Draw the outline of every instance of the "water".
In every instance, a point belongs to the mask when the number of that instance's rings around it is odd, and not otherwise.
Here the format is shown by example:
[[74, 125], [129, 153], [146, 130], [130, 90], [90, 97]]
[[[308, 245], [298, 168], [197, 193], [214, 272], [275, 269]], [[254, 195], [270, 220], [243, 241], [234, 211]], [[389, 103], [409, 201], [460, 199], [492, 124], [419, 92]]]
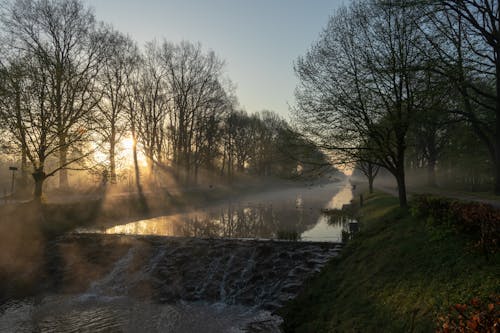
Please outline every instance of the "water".
[[[280, 332], [281, 318], [274, 313], [298, 293], [304, 282], [324, 267], [330, 259], [338, 255], [342, 247], [339, 243], [343, 223], [332, 223], [327, 215], [321, 214], [321, 208], [340, 208], [352, 198], [350, 188], [346, 183], [272, 192], [257, 196], [252, 196], [189, 214], [181, 214], [124, 224], [102, 229], [96, 234], [86, 230], [66, 235], [48, 246], [39, 292], [31, 298], [11, 300], [0, 305], [0, 332], [244, 332]], [[262, 238], [276, 238], [280, 231], [291, 231], [300, 234], [302, 242], [277, 240], [264, 242]]]
[[352, 192], [350, 184], [342, 182], [270, 192], [229, 201], [224, 204], [188, 213], [164, 216], [122, 224], [110, 227], [79, 229], [83, 233], [89, 232], [93, 233], [141, 235], [158, 235], [167, 236], [223, 238], [257, 238], [270, 239], [294, 237], [304, 241], [324, 241], [341, 242], [343, 224], [331, 224], [329, 216], [321, 213], [321, 208], [332, 209], [339, 209], [345, 204], [349, 203], [352, 198]]
[[192, 332], [209, 332], [213, 333], [226, 332], [279, 332], [279, 326], [283, 320], [267, 311], [254, 310], [243, 306], [231, 306], [223, 304], [213, 305], [198, 303], [158, 304], [139, 301], [125, 297], [111, 299], [107, 298], [97, 298], [87, 299], [77, 296], [51, 296], [38, 303], [31, 299], [13, 303], [8, 303], [0, 308], [0, 332], [104, 332], [169, 332], [173, 333]]

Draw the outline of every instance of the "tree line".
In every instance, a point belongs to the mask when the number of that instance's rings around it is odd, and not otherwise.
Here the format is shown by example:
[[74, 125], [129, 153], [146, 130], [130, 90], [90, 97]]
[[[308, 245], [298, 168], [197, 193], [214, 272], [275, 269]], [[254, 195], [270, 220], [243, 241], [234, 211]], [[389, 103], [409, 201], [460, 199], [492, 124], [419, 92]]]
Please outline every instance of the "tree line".
[[30, 172], [33, 178], [35, 199], [41, 197], [45, 179], [58, 174], [60, 188], [69, 187], [68, 170], [88, 170], [94, 168], [92, 157], [98, 149], [105, 149], [107, 157], [104, 165], [111, 183], [117, 182], [117, 146], [126, 137], [133, 138], [132, 156], [137, 186], [141, 186], [138, 154], [146, 156], [148, 175], [167, 171], [184, 183], [196, 183], [201, 170], [229, 179], [240, 172], [264, 176], [292, 176], [300, 172], [298, 160], [310, 160], [323, 165], [326, 158], [309, 140], [300, 137], [283, 119], [270, 111], [250, 115], [239, 108], [233, 85], [224, 75], [224, 62], [211, 51], [205, 51], [200, 44], [185, 42], [176, 43], [152, 41], [140, 49], [135, 41], [107, 24], [97, 21], [92, 11], [79, 0], [17, 0], [6, 2], [0, 12], [1, 35], [0, 74], [0, 126], [3, 153], [19, 156], [23, 178], [26, 183]]
[[305, 55], [299, 58], [295, 66], [300, 83], [296, 90], [295, 118], [303, 131], [323, 148], [333, 151], [338, 162], [356, 164], [372, 179], [381, 166], [395, 177], [401, 206], [407, 206], [406, 179], [408, 169], [426, 168], [430, 185], [436, 185], [436, 171], [453, 173], [463, 169], [481, 170], [481, 175], [491, 184], [496, 194], [500, 194], [500, 45], [500, 15], [498, 1], [482, 0], [416, 1], [388, 0], [355, 1], [339, 9], [330, 19], [320, 38]]

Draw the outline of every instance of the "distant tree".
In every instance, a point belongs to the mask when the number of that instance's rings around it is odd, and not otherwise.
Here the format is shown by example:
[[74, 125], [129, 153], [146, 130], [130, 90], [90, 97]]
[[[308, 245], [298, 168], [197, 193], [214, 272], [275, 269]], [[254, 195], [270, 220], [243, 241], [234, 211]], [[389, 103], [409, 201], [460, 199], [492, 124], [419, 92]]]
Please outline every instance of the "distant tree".
[[140, 86], [141, 78], [141, 71], [140, 67], [142, 64], [142, 57], [140, 57], [138, 66], [134, 67], [127, 77], [127, 82], [125, 91], [126, 99], [126, 118], [132, 141], [132, 157], [134, 169], [134, 179], [140, 205], [144, 213], [148, 213], [149, 209], [144, 193], [141, 177], [138, 154], [138, 140], [139, 138], [138, 129], [140, 121], [140, 102], [142, 91]]
[[130, 86], [130, 77], [139, 64], [140, 56], [137, 46], [130, 38], [116, 31], [111, 30], [108, 34], [106, 55], [101, 72], [97, 78], [99, 87], [96, 95], [98, 112], [96, 114], [97, 122], [96, 129], [102, 138], [108, 149], [110, 181], [112, 184], [116, 182], [117, 173], [116, 168], [116, 146], [129, 129], [127, 122], [127, 99], [129, 96]]
[[414, 124], [410, 128], [408, 144], [410, 151], [407, 162], [415, 168], [425, 168], [427, 175], [427, 185], [432, 186], [437, 186], [437, 177], [436, 175], [438, 163], [450, 138], [450, 128], [460, 120], [452, 111], [458, 106], [455, 98], [457, 92], [447, 79], [437, 73], [433, 70], [434, 62], [427, 64], [423, 63], [425, 69], [422, 73], [424, 79], [421, 84], [425, 85], [426, 94], [421, 97], [426, 99], [425, 107], [418, 111]]
[[156, 43], [152, 42], [147, 44], [143, 57], [136, 83], [134, 97], [136, 101], [136, 120], [135, 124], [137, 135], [137, 140], [141, 145], [147, 159], [149, 172], [150, 176], [153, 176], [155, 163], [163, 163], [165, 159], [165, 150], [167, 137], [165, 132], [168, 109], [168, 104], [171, 99], [169, 88], [166, 82], [166, 72], [162, 66], [158, 47]]
[[222, 136], [222, 124], [226, 116], [232, 109], [232, 102], [225, 89], [218, 80], [213, 82], [213, 89], [211, 97], [204, 106], [199, 109], [196, 118], [193, 142], [193, 158], [192, 162], [194, 165], [194, 182], [197, 184], [199, 169], [204, 168], [208, 170], [212, 169], [215, 163], [215, 159], [219, 156], [220, 150], [220, 143]]
[[204, 139], [213, 140], [212, 136], [215, 132], [215, 123], [226, 110], [226, 95], [221, 83], [221, 78], [223, 67], [223, 62], [217, 58], [214, 52], [204, 52], [199, 44], [194, 44], [187, 42], [176, 44], [164, 42], [158, 50], [162, 68], [170, 99], [166, 106], [168, 130], [166, 134], [172, 146], [171, 158], [175, 167], [183, 169], [187, 178], [194, 172], [195, 179], [201, 162], [202, 151], [206, 151], [204, 144]]
[[[380, 171], [380, 167], [381, 163], [377, 160], [377, 155], [373, 154], [373, 150], [370, 146], [370, 140], [366, 140], [367, 142], [363, 148], [356, 154], [355, 159], [356, 157], [355, 168], [358, 169], [367, 178], [369, 187], [369, 193], [373, 193], [374, 189], [374, 181]], [[365, 147], [370, 147], [366, 150]]]
[[499, 5], [497, 1], [483, 0], [447, 0], [445, 1], [430, 1], [425, 3], [426, 13], [420, 22], [422, 31], [426, 34], [428, 43], [432, 46], [433, 52], [426, 53], [428, 57], [432, 57], [433, 65], [433, 70], [447, 78], [461, 97], [460, 102], [454, 110], [456, 114], [471, 124], [471, 128], [487, 149], [494, 164], [495, 187], [495, 193], [500, 194], [500, 101], [499, 97], [500, 85], [500, 33], [500, 22]]
[[256, 132], [258, 121], [253, 117], [248, 116], [245, 112], [232, 112], [227, 119], [225, 124], [228, 124], [228, 131], [232, 138], [232, 144], [236, 161], [236, 167], [238, 172], [243, 172], [246, 165], [250, 163], [250, 160], [255, 150], [256, 136]]
[[302, 134], [297, 131], [286, 123], [283, 123], [283, 125], [279, 130], [278, 138], [276, 148], [277, 160], [273, 163], [278, 165], [279, 171], [278, 175], [285, 177], [317, 178], [324, 177], [333, 172], [339, 171], [332, 166], [332, 162], [327, 154], [322, 149], [318, 148], [314, 142]]
[[258, 175], [265, 176], [271, 176], [273, 173], [273, 167], [279, 160], [279, 155], [277, 150], [279, 146], [280, 134], [281, 129], [287, 126], [285, 121], [280, 116], [273, 112], [266, 110], [256, 115], [258, 121], [255, 134], [255, 149], [252, 160], [251, 165], [256, 171]]

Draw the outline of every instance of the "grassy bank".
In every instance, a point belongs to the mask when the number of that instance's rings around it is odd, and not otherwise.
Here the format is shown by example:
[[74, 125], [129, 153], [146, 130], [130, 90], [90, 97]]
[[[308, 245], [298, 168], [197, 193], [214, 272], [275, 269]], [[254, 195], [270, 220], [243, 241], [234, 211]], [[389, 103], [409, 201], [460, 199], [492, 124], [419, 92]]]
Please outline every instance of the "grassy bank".
[[429, 226], [398, 207], [397, 199], [378, 193], [366, 197], [365, 207], [361, 211], [362, 232], [344, 250], [341, 258], [334, 260], [317, 276], [311, 280], [299, 296], [281, 311], [285, 319], [284, 328], [286, 332], [433, 332], [438, 314], [448, 311], [453, 304], [466, 302], [473, 297], [483, 297], [500, 293], [500, 257], [498, 253], [488, 259], [480, 253], [470, 248], [470, 240], [464, 235], [458, 235], [439, 228]]

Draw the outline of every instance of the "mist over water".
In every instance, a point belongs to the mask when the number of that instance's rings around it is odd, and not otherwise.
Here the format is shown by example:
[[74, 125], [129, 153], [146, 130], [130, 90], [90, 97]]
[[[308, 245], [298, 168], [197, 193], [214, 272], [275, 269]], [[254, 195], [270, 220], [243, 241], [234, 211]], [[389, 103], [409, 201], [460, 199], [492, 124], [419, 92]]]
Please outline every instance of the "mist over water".
[[[53, 243], [45, 266], [48, 275], [42, 285], [48, 285], [34, 297], [8, 301], [0, 306], [0, 331], [41, 332], [278, 332], [282, 319], [273, 313], [291, 299], [295, 297], [303, 283], [339, 253], [341, 224], [332, 226], [327, 217], [321, 214], [321, 208], [340, 208], [352, 198], [351, 187], [347, 182], [281, 190], [238, 198], [217, 206], [186, 213], [122, 224], [96, 229], [82, 229], [59, 238]], [[261, 240], [277, 238], [280, 231], [293, 231], [299, 234], [303, 242]]]
[[135, 235], [151, 235], [193, 237], [252, 238], [275, 239], [280, 237], [282, 233], [292, 233], [299, 236], [300, 240], [309, 241], [326, 241], [341, 242], [342, 225], [331, 225], [328, 216], [321, 213], [321, 209], [341, 209], [343, 205], [349, 203], [352, 198], [351, 186], [346, 183], [331, 183], [326, 184], [273, 191], [255, 195], [251, 195], [231, 200], [219, 205], [198, 209], [188, 213], [175, 214], [106, 227], [97, 228], [80, 228], [77, 232], [86, 233], [124, 234]]

